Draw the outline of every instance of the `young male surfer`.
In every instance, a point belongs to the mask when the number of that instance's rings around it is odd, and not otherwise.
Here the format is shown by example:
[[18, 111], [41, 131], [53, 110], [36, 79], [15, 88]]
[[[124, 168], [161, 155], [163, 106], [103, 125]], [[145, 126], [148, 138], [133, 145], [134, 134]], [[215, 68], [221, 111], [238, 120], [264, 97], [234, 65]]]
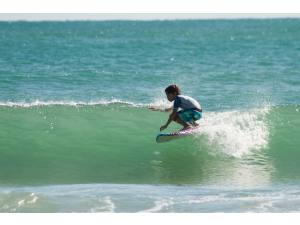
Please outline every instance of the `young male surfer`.
[[169, 118], [165, 125], [164, 125], [160, 127], [160, 131], [166, 129], [171, 122], [174, 121], [178, 123], [183, 126], [182, 130], [191, 129], [189, 128], [195, 127], [200, 125], [195, 122], [195, 121], [199, 120], [202, 116], [202, 108], [199, 102], [197, 101], [193, 98], [188, 96], [182, 95], [180, 89], [177, 85], [173, 84], [174, 85], [169, 85], [165, 90], [165, 91], [167, 98], [170, 102], [174, 101], [173, 107], [172, 107], [168, 110], [172, 110], [172, 112], [169, 116]]

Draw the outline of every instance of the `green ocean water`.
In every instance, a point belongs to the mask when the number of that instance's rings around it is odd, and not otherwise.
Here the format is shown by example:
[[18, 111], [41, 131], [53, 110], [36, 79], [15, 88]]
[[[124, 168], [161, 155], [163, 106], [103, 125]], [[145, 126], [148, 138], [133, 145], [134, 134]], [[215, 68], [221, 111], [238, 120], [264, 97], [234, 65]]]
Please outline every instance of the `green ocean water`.
[[[211, 20], [64, 22], [0, 22], [0, 212], [9, 212], [298, 212], [300, 208], [299, 182], [300, 176], [299, 134], [300, 86], [300, 48], [299, 35], [300, 19], [273, 19], [269, 20]], [[159, 132], [159, 127], [167, 121], [168, 113], [149, 110], [149, 106], [162, 110], [170, 105], [164, 94], [164, 88], [171, 83], [179, 84], [183, 93], [199, 100], [204, 110], [200, 125], [202, 129], [199, 134], [164, 144], [157, 144], [154, 139]], [[172, 124], [167, 131], [181, 129], [178, 125]]]
[[[300, 173], [297, 166], [299, 162], [297, 137], [299, 130], [299, 106], [288, 106], [274, 107], [270, 109], [235, 112], [220, 112], [215, 114], [207, 112], [206, 117], [211, 117], [221, 121], [216, 122], [206, 118], [200, 123], [204, 131], [195, 136], [165, 144], [156, 144], [155, 137], [158, 132], [157, 125], [162, 124], [167, 114], [160, 112], [154, 112], [144, 107], [135, 107], [122, 104], [112, 104], [105, 106], [59, 106], [11, 107], [2, 107], [0, 111], [2, 124], [1, 137], [2, 146], [0, 178], [1, 184], [15, 184], [19, 185], [90, 183], [166, 184], [210, 184], [235, 183], [243, 185], [243, 169], [249, 180], [245, 180], [245, 185], [249, 182], [259, 183], [277, 182], [282, 180], [291, 181], [298, 181]], [[173, 125], [168, 131], [175, 130], [180, 126]], [[258, 179], [256, 172], [261, 172], [262, 178]], [[236, 139], [236, 134], [240, 135], [240, 140]], [[236, 171], [237, 177], [231, 177]]]

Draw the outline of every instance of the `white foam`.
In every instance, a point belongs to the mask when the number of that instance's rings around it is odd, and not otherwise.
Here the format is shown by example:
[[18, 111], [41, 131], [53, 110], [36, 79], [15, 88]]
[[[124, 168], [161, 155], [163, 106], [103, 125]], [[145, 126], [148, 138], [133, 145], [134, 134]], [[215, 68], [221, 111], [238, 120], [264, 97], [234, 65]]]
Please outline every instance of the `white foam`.
[[140, 107], [148, 105], [146, 104], [136, 103], [113, 98], [114, 99], [108, 100], [104, 100], [84, 101], [62, 101], [64, 100], [59, 101], [51, 100], [47, 101], [37, 100], [29, 102], [11, 102], [13, 101], [0, 102], [0, 106], [17, 107], [25, 107], [44, 106], [58, 105], [77, 106], [88, 106], [101, 105], [118, 104], [123, 104], [130, 105], [136, 107]]
[[42, 100], [38, 100], [38, 99], [30, 102], [22, 101], [18, 101], [14, 102], [12, 101], [0, 102], [0, 106], [13, 107], [24, 107], [24, 108], [40, 106], [49, 106], [53, 105], [66, 106], [88, 106], [105, 105], [105, 106], [113, 104], [122, 104], [127, 105], [133, 107], [150, 107], [159, 110], [163, 110], [167, 108], [171, 107], [171, 103], [169, 102], [165, 99], [155, 99], [154, 102], [148, 103], [138, 103], [115, 98], [110, 98], [112, 99], [105, 99], [86, 101], [64, 100], [48, 100], [46, 101]]
[[172, 205], [174, 204], [173, 198], [162, 198], [164, 199], [160, 199], [154, 202], [154, 206], [151, 208], [141, 211], [140, 212], [140, 213], [153, 212], [159, 212], [164, 209], [166, 209]]
[[25, 205], [25, 200], [23, 199], [19, 201], [18, 201], [17, 205], [19, 206], [17, 207], [20, 207], [24, 205]]
[[36, 193], [32, 193], [31, 192], [30, 197], [32, 197], [32, 199], [27, 201], [28, 204], [32, 204], [36, 203], [39, 198], [34, 194]]
[[247, 111], [212, 112], [206, 113], [205, 112], [203, 120], [201, 120], [201, 124], [203, 128], [202, 134], [206, 135], [208, 139], [208, 143], [212, 146], [212, 149], [217, 149], [228, 155], [236, 157], [240, 157], [251, 152], [253, 150], [259, 150], [267, 146], [268, 142], [269, 132], [266, 120], [266, 116], [270, 108], [266, 107], [261, 109], [255, 109]]
[[101, 212], [106, 213], [104, 212], [111, 213], [115, 212], [116, 207], [110, 196], [106, 196], [102, 198], [100, 198], [99, 197], [98, 202], [105, 205], [101, 206], [100, 206], [90, 209], [90, 212]]

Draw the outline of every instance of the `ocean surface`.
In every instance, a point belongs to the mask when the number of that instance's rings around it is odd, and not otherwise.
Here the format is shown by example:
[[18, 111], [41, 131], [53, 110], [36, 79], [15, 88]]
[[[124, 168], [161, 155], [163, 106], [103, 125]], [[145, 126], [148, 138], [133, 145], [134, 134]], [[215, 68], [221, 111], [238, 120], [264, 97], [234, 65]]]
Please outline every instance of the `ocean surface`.
[[[253, 20], [184, 20], [162, 21], [42, 22], [0, 22], [0, 212], [300, 212], [300, 19], [279, 19]], [[200, 101], [204, 111], [199, 134], [171, 142], [156, 144], [155, 139], [160, 127], [167, 121], [168, 113], [150, 110], [149, 107], [163, 109], [170, 106], [164, 94], [165, 87], [174, 83], [180, 86], [183, 94], [191, 96]], [[172, 123], [166, 131], [181, 129], [178, 125]]]

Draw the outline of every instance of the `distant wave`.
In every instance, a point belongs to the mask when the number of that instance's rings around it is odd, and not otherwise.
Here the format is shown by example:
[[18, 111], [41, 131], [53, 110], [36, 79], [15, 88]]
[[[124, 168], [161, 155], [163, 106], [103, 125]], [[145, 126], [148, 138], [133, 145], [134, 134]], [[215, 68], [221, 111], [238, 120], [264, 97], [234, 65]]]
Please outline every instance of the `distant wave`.
[[95, 100], [89, 101], [57, 100], [47, 100], [49, 101], [41, 100], [35, 100], [30, 102], [20, 101], [4, 101], [0, 102], [0, 106], [13, 107], [25, 107], [46, 106], [57, 105], [64, 106], [91, 106], [102, 105], [121, 104], [128, 105], [134, 107], [152, 107], [156, 109], [162, 109], [170, 106], [170, 102], [169, 104], [166, 100], [155, 100], [154, 102], [148, 103], [137, 103], [129, 101], [113, 98], [114, 99], [106, 100]]
[[118, 104], [123, 104], [135, 106], [142, 106], [146, 104], [128, 102], [130, 101], [125, 101], [117, 99], [111, 99], [113, 100], [109, 100], [89, 101], [62, 101], [64, 100], [59, 101], [53, 100], [47, 101], [37, 100], [30, 102], [11, 102], [13, 101], [0, 102], [0, 106], [17, 107], [25, 107], [44, 106], [58, 105], [65, 106], [84, 106], [103, 105]]

